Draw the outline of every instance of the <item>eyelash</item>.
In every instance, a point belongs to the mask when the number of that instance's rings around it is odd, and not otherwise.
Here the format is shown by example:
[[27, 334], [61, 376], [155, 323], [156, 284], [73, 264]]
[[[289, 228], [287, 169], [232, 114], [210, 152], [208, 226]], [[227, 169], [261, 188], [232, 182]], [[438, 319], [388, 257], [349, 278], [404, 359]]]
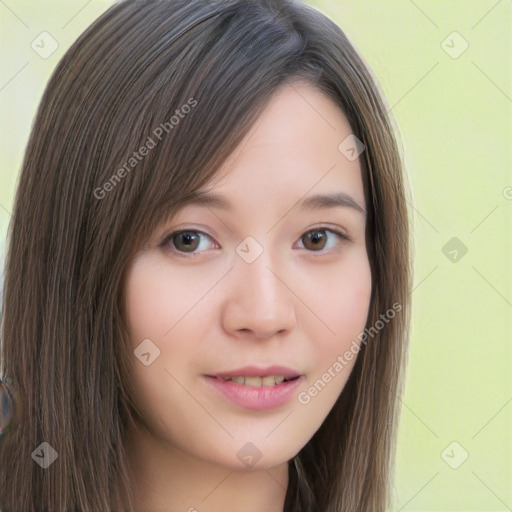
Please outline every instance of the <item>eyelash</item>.
[[[310, 233], [318, 231], [324, 231], [333, 233], [343, 242], [352, 242], [352, 239], [342, 231], [337, 229], [325, 226], [320, 226], [308, 230], [302, 234], [299, 240], [304, 236]], [[210, 238], [213, 238], [209, 234], [197, 229], [181, 229], [172, 232], [165, 236], [160, 245], [163, 247], [170, 247], [173, 237], [181, 233], [188, 232], [204, 235]], [[172, 248], [172, 252], [180, 257], [189, 258], [195, 257], [202, 252], [193, 252], [189, 253], [181, 252], [176, 248]], [[322, 250], [320, 251], [307, 251], [309, 252], [322, 254], [326, 252]]]

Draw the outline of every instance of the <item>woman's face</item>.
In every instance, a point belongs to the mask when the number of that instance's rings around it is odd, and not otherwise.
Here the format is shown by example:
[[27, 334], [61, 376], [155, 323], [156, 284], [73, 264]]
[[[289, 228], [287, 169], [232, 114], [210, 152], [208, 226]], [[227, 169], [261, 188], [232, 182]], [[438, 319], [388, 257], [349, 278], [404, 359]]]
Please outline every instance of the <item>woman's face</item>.
[[[284, 87], [264, 111], [244, 141], [224, 165], [209, 191], [223, 201], [188, 205], [153, 233], [150, 242], [137, 254], [130, 267], [125, 285], [125, 309], [133, 352], [131, 377], [132, 398], [141, 415], [145, 433], [165, 453], [181, 453], [232, 469], [269, 468], [293, 458], [319, 428], [339, 396], [354, 365], [359, 344], [358, 335], [364, 330], [371, 296], [371, 276], [365, 241], [365, 205], [360, 163], [348, 146], [351, 129], [343, 113], [328, 97], [311, 85], [298, 84]], [[339, 202], [312, 200], [315, 195], [338, 195]], [[186, 234], [168, 236], [184, 229]]]

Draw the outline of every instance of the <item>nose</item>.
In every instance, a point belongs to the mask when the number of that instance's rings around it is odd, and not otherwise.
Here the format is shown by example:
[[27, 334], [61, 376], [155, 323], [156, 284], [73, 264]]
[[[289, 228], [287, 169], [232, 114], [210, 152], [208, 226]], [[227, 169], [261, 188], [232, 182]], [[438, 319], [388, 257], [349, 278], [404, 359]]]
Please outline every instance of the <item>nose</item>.
[[238, 256], [234, 257], [234, 268], [230, 273], [228, 278], [226, 298], [222, 309], [222, 321], [224, 329], [228, 332], [237, 336], [241, 334], [258, 339], [264, 339], [293, 330], [297, 324], [294, 302], [293, 283], [288, 283], [284, 273], [277, 266], [267, 254], [265, 250], [254, 262], [248, 263]]

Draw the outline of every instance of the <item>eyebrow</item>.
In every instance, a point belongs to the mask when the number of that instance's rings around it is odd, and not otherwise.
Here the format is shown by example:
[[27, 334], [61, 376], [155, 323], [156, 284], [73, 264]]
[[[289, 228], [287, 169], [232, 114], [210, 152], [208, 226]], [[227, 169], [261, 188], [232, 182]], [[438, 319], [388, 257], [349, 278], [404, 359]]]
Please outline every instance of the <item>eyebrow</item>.
[[[310, 210], [336, 208], [340, 207], [353, 209], [366, 216], [366, 209], [357, 201], [351, 196], [345, 192], [333, 192], [335, 193], [310, 195], [298, 201], [294, 207], [304, 210]], [[205, 191], [194, 192], [189, 195], [180, 202], [180, 207], [190, 206], [194, 205], [202, 207], [209, 207], [227, 211], [231, 211], [231, 205], [224, 197], [213, 192]]]

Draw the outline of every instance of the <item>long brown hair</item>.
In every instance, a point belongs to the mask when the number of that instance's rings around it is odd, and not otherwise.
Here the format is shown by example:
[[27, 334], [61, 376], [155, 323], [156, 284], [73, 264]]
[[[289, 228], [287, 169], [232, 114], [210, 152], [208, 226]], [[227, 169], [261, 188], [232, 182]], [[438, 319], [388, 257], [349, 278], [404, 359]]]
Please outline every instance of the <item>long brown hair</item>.
[[[366, 326], [374, 331], [362, 345], [352, 373], [333, 409], [310, 441], [290, 463], [285, 512], [382, 512], [388, 503], [399, 400], [407, 342], [410, 281], [409, 226], [403, 169], [394, 131], [374, 78], [342, 30], [320, 12], [300, 2], [272, 0], [173, 0], [127, 0], [114, 5], [98, 18], [65, 54], [53, 74], [42, 98], [25, 154], [10, 228], [3, 303], [0, 374], [15, 395], [17, 415], [13, 428], [0, 439], [0, 511], [106, 511], [132, 507], [123, 438], [131, 410], [126, 384], [129, 352], [126, 329], [120, 307], [124, 273], [136, 250], [163, 217], [173, 214], [184, 200], [208, 182], [243, 138], [278, 88], [299, 78], [314, 84], [337, 103], [365, 148], [360, 157], [367, 210], [366, 240], [372, 275], [372, 298]], [[58, 453], [58, 459], [46, 469], [35, 463], [31, 453], [44, 441]], [[398, 304], [400, 312], [381, 329], [374, 329], [381, 316]]]

